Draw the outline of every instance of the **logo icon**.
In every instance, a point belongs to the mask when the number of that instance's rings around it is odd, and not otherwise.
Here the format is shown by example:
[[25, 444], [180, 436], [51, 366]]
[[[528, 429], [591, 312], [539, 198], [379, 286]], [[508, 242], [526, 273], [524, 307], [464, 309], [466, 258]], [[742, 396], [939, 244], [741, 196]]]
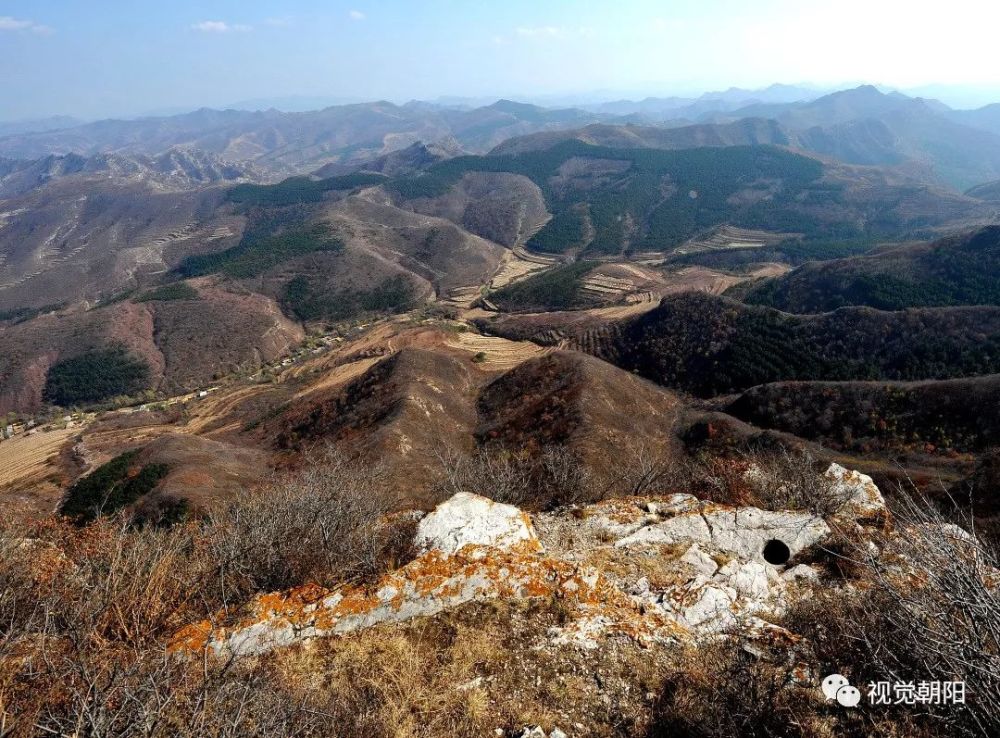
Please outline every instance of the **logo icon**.
[[850, 684], [848, 679], [840, 674], [831, 674], [824, 679], [821, 686], [824, 696], [829, 700], [835, 700], [841, 705], [845, 707], [855, 707], [861, 702], [861, 692], [855, 687]]

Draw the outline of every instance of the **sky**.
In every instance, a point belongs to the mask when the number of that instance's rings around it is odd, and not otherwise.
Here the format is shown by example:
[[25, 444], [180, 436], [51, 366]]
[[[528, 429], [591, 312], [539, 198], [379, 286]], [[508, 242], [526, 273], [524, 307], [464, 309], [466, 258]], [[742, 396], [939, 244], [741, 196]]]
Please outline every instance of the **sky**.
[[950, 0], [946, 3], [917, 0], [710, 0], [590, 2], [583, 0], [71, 0], [0, 0], [0, 121], [68, 114], [89, 119], [217, 107], [241, 101], [298, 96], [332, 99], [407, 101], [445, 96], [498, 97], [686, 95], [733, 86], [759, 88], [775, 82], [834, 87], [867, 82], [900, 89], [925, 88], [954, 96], [953, 103], [1000, 100], [1000, 73], [994, 36], [1000, 24], [1000, 3], [989, 0]]

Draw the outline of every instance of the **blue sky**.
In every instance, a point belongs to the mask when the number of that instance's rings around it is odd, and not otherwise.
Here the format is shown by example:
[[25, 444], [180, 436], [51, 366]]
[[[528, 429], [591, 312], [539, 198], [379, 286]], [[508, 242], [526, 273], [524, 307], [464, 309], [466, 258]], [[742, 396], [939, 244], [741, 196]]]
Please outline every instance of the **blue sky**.
[[248, 99], [295, 96], [404, 100], [449, 95], [482, 97], [555, 95], [599, 90], [665, 95], [739, 86], [758, 87], [777, 82], [835, 85], [865, 81], [906, 88], [936, 83], [1000, 88], [1000, 65], [994, 59], [994, 33], [1000, 25], [1000, 4], [976, 0], [953, 0], [926, 10], [921, 2], [894, 0], [745, 0], [573, 2], [566, 0], [288, 0], [195, 1], [183, 0], [0, 0], [0, 121], [62, 113], [93, 117], [222, 105]]

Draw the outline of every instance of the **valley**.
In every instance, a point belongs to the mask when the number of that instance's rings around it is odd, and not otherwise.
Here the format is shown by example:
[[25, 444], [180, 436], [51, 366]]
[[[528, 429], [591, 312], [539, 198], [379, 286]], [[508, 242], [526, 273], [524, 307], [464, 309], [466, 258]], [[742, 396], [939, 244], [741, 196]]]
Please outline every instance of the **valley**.
[[[938, 658], [908, 638], [946, 622], [962, 656], [948, 663], [983, 695], [999, 682], [967, 667], [963, 647], [980, 629], [962, 618], [997, 592], [989, 550], [1000, 541], [1000, 204], [1000, 133], [988, 115], [864, 87], [773, 102], [732, 92], [699, 99], [548, 108], [503, 100], [485, 106], [375, 102], [300, 113], [206, 109], [173, 116], [1, 129], [0, 226], [0, 606], [24, 636], [9, 642], [0, 627], [0, 735], [9, 693], [39, 725], [57, 725], [81, 703], [122, 704], [123, 716], [164, 711], [219, 726], [216, 708], [232, 716], [233, 731], [185, 726], [176, 735], [250, 735], [287, 710], [299, 735], [328, 735], [331, 724], [352, 726], [348, 736], [485, 735], [538, 738], [645, 736], [781, 736], [801, 716], [799, 738], [839, 734], [931, 737], [938, 725], [986, 725], [994, 714], [851, 716], [809, 694], [840, 657], [860, 685], [878, 658]], [[752, 677], [767, 705], [750, 710], [742, 684]], [[45, 674], [45, 694], [33, 691], [34, 668]]]

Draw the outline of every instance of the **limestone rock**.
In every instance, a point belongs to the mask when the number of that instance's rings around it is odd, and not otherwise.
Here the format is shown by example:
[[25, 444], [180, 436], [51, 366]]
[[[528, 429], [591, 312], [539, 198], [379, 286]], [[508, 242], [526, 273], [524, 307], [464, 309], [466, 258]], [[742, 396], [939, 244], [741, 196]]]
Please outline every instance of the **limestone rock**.
[[709, 577], [714, 575], [718, 571], [719, 567], [713, 558], [703, 551], [695, 544], [690, 547], [680, 558], [679, 560], [691, 566], [696, 573]]
[[[742, 508], [728, 508], [708, 505], [699, 513], [685, 513], [642, 528], [618, 541], [616, 545], [620, 547], [655, 544], [699, 543], [750, 561], [766, 562], [764, 551], [769, 541], [778, 541], [787, 549], [789, 559], [799, 552], [820, 542], [829, 535], [830, 529], [822, 518], [808, 513], [783, 511], [773, 512], [750, 507]], [[785, 561], [770, 561], [775, 565]]]
[[318, 637], [347, 633], [385, 623], [406, 621], [417, 617], [433, 615], [472, 601], [542, 597], [559, 597], [568, 602], [587, 602], [598, 599], [611, 605], [626, 598], [602, 581], [595, 570], [580, 570], [564, 562], [535, 555], [489, 549], [465, 546], [462, 553], [450, 556], [434, 550], [383, 577], [373, 590], [362, 586], [351, 586], [332, 592], [314, 586], [258, 597], [241, 620], [231, 626], [216, 629], [207, 621], [187, 627], [172, 640], [171, 650], [183, 652], [197, 652], [207, 648], [224, 657], [260, 654], [284, 646]]
[[712, 536], [704, 517], [699, 513], [687, 513], [642, 527], [633, 533], [619, 540], [616, 545], [620, 547], [627, 547], [636, 545], [690, 543], [712, 543]]
[[871, 477], [857, 471], [849, 470], [833, 462], [823, 475], [830, 484], [831, 493], [840, 505], [834, 518], [841, 519], [878, 520], [886, 519], [889, 514], [883, 496]]
[[693, 495], [678, 493], [662, 497], [646, 498], [627, 497], [611, 499], [589, 506], [585, 516], [587, 527], [598, 533], [617, 539], [633, 533], [643, 527], [661, 521], [664, 517], [673, 516], [683, 512], [689, 512], [698, 509], [700, 503]]
[[542, 550], [529, 516], [517, 507], [495, 502], [484, 497], [468, 493], [458, 493], [438, 506], [434, 511], [423, 518], [418, 524], [415, 543], [420, 550], [425, 552], [433, 550], [448, 554], [456, 554], [468, 545], [505, 549], [516, 547], [526, 550]]
[[820, 517], [804, 512], [781, 511], [773, 512], [751, 507], [730, 509], [721, 508], [705, 511], [704, 518], [711, 532], [711, 544], [717, 548], [748, 560], [764, 561], [764, 547], [771, 541], [779, 541], [787, 547], [790, 558], [825, 539], [831, 532], [829, 526]]
[[705, 632], [716, 632], [730, 629], [736, 625], [736, 592], [730, 588], [719, 585], [711, 585], [698, 589], [698, 599], [691, 605], [685, 608], [682, 614], [683, 620], [689, 627]]

